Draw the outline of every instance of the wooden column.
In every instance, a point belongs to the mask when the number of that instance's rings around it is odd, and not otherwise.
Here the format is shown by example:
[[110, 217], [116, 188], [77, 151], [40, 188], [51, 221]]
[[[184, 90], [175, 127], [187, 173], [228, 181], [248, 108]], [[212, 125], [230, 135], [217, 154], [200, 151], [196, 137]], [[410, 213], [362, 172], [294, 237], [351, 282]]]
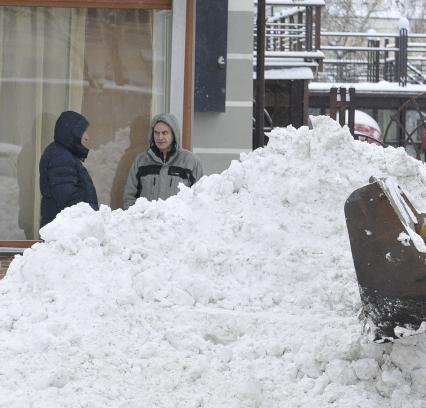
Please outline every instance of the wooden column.
[[[316, 6], [315, 9], [315, 50], [318, 51], [321, 49], [321, 6]], [[319, 71], [323, 71], [323, 61], [322, 57], [319, 61], [318, 69]]]
[[346, 120], [346, 107], [347, 103], [346, 96], [346, 88], [344, 87], [340, 87], [339, 90], [340, 100], [338, 104], [339, 108], [339, 122], [340, 126], [344, 127]]
[[358, 136], [356, 136], [354, 131], [355, 129], [355, 119], [356, 99], [356, 91], [354, 87], [350, 87], [352, 88], [349, 88], [349, 96], [348, 117], [348, 124], [350, 131], [352, 135], [355, 139], [358, 139]]
[[184, 107], [183, 112], [182, 137], [182, 147], [189, 150], [192, 150], [192, 133], [193, 121], [194, 103], [193, 99], [194, 91], [194, 54], [195, 34], [194, 36], [195, 28], [195, 0], [186, 0], [186, 23], [185, 46], [185, 57], [184, 80], [184, 99], [183, 103]]
[[303, 125], [308, 125], [309, 121], [309, 85], [308, 87], [309, 81], [307, 80], [303, 80], [304, 85], [303, 88]]
[[336, 120], [337, 114], [337, 89], [336, 87], [332, 87], [330, 90], [330, 96], [329, 100], [330, 110], [330, 117], [335, 120]]

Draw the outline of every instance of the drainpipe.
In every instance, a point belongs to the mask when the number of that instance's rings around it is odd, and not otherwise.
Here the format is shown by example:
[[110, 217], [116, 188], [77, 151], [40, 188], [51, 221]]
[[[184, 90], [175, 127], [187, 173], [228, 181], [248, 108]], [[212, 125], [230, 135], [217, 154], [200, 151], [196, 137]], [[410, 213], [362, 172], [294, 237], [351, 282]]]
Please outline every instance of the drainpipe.
[[253, 146], [254, 149], [264, 146], [264, 118], [265, 96], [264, 64], [265, 62], [265, 0], [258, 0], [257, 7], [257, 34], [256, 67], [256, 91], [255, 134]]

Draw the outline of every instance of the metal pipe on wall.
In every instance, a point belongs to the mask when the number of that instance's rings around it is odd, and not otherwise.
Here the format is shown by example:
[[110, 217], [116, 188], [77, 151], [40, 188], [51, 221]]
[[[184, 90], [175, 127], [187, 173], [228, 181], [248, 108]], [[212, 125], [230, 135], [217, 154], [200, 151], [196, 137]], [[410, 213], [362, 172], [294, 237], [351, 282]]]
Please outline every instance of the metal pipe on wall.
[[255, 132], [253, 144], [254, 149], [264, 146], [264, 118], [265, 96], [265, 83], [264, 74], [265, 52], [265, 0], [259, 0], [257, 4], [257, 34], [256, 67], [256, 91]]

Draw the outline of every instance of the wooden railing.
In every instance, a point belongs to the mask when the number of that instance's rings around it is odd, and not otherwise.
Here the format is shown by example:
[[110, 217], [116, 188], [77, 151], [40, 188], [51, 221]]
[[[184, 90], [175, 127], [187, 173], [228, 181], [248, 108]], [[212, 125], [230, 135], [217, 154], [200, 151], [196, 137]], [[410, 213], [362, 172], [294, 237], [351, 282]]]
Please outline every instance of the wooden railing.
[[[320, 66], [324, 54], [320, 53], [321, 37], [321, 6], [314, 6], [310, 5], [304, 6], [300, 6], [287, 8], [274, 16], [268, 18], [265, 24], [265, 53], [266, 58], [279, 58], [283, 59], [300, 58], [310, 61], [315, 60]], [[254, 35], [255, 53], [256, 55], [257, 31], [257, 26], [254, 26]]]
[[[289, 7], [267, 18], [265, 25], [265, 69], [269, 66], [288, 66], [295, 58], [310, 63], [316, 75], [315, 80], [330, 82], [378, 82], [384, 80], [390, 82], [396, 82], [405, 87], [406, 83], [421, 84], [426, 83], [426, 34], [418, 33], [410, 33], [404, 28], [395, 33], [359, 32], [329, 32], [321, 31], [321, 6], [302, 6]], [[256, 27], [254, 27], [254, 36], [256, 45]]]
[[19, 255], [23, 253], [25, 249], [29, 248], [33, 245], [38, 242], [42, 242], [43, 241], [23, 240], [4, 240], [0, 242], [0, 279], [2, 279], [6, 274], [10, 264], [15, 256], [15, 255]]
[[[403, 86], [409, 83], [426, 84], [426, 34], [408, 33], [405, 29], [396, 34], [386, 33], [321, 32], [322, 42], [321, 50], [324, 54], [324, 70], [318, 74], [317, 80], [331, 82], [378, 82], [382, 80], [390, 82], [396, 82]], [[339, 45], [338, 41], [342, 42], [342, 38], [351, 38], [352, 45]]]

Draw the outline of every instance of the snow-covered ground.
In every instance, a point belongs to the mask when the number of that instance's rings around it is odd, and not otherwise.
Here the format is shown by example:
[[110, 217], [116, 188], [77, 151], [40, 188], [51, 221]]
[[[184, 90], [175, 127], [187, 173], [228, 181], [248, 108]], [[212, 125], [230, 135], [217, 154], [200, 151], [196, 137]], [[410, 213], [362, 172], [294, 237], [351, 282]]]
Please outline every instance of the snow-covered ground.
[[191, 189], [185, 189], [167, 201], [151, 202], [141, 199], [127, 211], [111, 211], [105, 205], [96, 213], [83, 203], [67, 209], [41, 232], [46, 244], [37, 244], [13, 262], [5, 279], [0, 282], [0, 408], [116, 407], [213, 408], [343, 407], [426, 408], [426, 335], [415, 336], [389, 344], [370, 343], [357, 318], [360, 302], [343, 212], [345, 200], [353, 190], [367, 183], [370, 176], [393, 176], [421, 208], [426, 202], [426, 171], [424, 165], [408, 156], [403, 149], [383, 148], [353, 140], [349, 132], [327, 117], [314, 118], [314, 129], [275, 129], [267, 147], [245, 155], [222, 174], [205, 177]]

